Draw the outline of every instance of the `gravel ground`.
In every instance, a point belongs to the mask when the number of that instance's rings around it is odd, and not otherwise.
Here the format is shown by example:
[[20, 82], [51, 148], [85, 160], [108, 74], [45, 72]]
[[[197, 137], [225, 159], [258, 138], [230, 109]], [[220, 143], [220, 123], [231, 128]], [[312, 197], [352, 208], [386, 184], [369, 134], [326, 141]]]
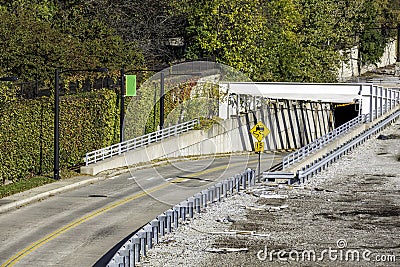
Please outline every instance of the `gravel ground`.
[[343, 157], [325, 171], [315, 176], [303, 185], [295, 186], [265, 184], [234, 196], [220, 203], [213, 204], [171, 234], [165, 236], [157, 246], [148, 252], [147, 258], [142, 258], [141, 266], [367, 266], [400, 266], [400, 123], [397, 122], [381, 133], [384, 140], [375, 136], [355, 150]]

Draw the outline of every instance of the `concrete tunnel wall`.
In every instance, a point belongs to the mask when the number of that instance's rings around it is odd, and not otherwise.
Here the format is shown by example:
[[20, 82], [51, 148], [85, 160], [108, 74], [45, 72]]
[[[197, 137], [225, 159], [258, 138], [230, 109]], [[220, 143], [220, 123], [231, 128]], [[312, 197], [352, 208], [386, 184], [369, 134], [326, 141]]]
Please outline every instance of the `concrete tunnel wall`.
[[332, 125], [333, 121], [331, 104], [321, 103], [314, 103], [298, 101], [275, 101], [254, 112], [250, 112], [242, 114], [238, 116], [232, 116], [218, 124], [214, 124], [211, 129], [204, 133], [203, 140], [192, 145], [188, 146], [181, 146], [175, 152], [166, 154], [165, 157], [173, 157], [193, 155], [201, 155], [217, 153], [225, 153], [247, 151], [252, 151], [256, 140], [252, 136], [249, 131], [258, 121], [262, 121], [271, 132], [263, 141], [265, 142], [265, 149], [269, 151], [286, 150], [290, 150], [302, 147], [332, 130]]
[[200, 155], [210, 155], [214, 154], [249, 151], [253, 151], [254, 143], [256, 140], [252, 136], [249, 131], [258, 121], [262, 121], [270, 130], [270, 134], [264, 139], [266, 151], [292, 150], [303, 146], [309, 143], [332, 130], [333, 121], [331, 105], [326, 103], [319, 103], [298, 101], [282, 100], [274, 100], [256, 111], [252, 112], [243, 113], [238, 116], [233, 116], [217, 124], [214, 124], [208, 131], [195, 130], [151, 144], [145, 147], [127, 152], [119, 156], [116, 156], [81, 168], [81, 173], [94, 175], [102, 171], [110, 169], [129, 166], [158, 159]]

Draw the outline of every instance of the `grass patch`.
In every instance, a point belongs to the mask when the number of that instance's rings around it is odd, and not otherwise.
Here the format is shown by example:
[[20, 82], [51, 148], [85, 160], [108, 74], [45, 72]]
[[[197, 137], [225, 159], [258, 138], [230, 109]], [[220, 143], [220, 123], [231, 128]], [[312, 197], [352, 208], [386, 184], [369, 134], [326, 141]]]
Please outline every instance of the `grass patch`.
[[63, 169], [60, 171], [61, 179], [67, 179], [75, 177], [81, 174], [79, 174], [79, 168], [81, 167], [77, 166], [79, 167], [67, 169]]
[[210, 129], [215, 124], [217, 124], [221, 122], [222, 120], [221, 118], [215, 117], [211, 119], [207, 118], [200, 118], [200, 124], [194, 127], [195, 130], [202, 130], [206, 131]]
[[55, 181], [51, 178], [42, 176], [36, 176], [30, 178], [24, 179], [20, 179], [22, 180], [9, 184], [0, 186], [0, 198], [6, 197], [11, 195], [31, 189], [36, 187], [50, 183]]

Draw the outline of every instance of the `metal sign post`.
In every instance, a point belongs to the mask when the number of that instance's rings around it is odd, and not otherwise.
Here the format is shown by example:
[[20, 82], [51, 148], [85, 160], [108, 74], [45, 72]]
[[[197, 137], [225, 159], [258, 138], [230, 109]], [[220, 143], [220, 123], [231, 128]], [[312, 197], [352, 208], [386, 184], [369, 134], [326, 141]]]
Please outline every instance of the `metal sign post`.
[[270, 132], [270, 131], [262, 122], [258, 122], [250, 131], [251, 134], [258, 140], [255, 144], [254, 149], [255, 151], [258, 155], [258, 182], [260, 182], [261, 172], [261, 152], [263, 152], [265, 148], [264, 142], [262, 141]]
[[260, 179], [261, 175], [261, 152], [255, 152], [258, 153], [258, 177], [257, 181], [260, 182], [261, 178]]

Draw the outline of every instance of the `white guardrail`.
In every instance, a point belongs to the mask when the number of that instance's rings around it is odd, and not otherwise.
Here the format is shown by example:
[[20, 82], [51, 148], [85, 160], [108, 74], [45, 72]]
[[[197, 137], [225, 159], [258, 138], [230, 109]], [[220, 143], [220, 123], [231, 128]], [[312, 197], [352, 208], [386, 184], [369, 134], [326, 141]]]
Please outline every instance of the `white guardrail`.
[[325, 146], [332, 141], [342, 135], [348, 132], [355, 127], [365, 122], [369, 119], [369, 113], [364, 115], [360, 115], [344, 124], [343, 124], [337, 128], [323, 136], [317, 139], [311, 143], [303, 147], [288, 155], [283, 158], [283, 170], [296, 163], [300, 161], [321, 148]]
[[373, 135], [381, 131], [389, 124], [395, 121], [400, 115], [400, 109], [398, 111], [378, 123], [371, 128], [365, 131], [346, 143], [334, 150], [329, 153], [325, 154], [322, 158], [310, 166], [304, 168], [298, 172], [298, 178], [301, 183], [304, 183], [306, 179], [319, 172], [323, 170], [328, 166], [339, 159], [341, 156], [346, 154], [353, 149], [363, 143]]
[[195, 126], [199, 124], [199, 119], [194, 119], [194, 120], [183, 123], [176, 125], [154, 132], [145, 135], [107, 147], [87, 153], [85, 158], [86, 166], [93, 163], [112, 157], [116, 155], [120, 155], [125, 152], [156, 142], [160, 141], [166, 138], [192, 130]]
[[[370, 122], [382, 116], [391, 109], [389, 105], [383, 105], [381, 109], [373, 110], [370, 114], [366, 114], [360, 115], [337, 128], [307, 145], [284, 157], [283, 160], [283, 170], [307, 157], [309, 155], [315, 152], [329, 143], [340, 136], [348, 132], [357, 126], [364, 123]], [[393, 106], [396, 107], [397, 105]]]
[[119, 249], [113, 256], [106, 266], [109, 267], [131, 267], [139, 265], [143, 257], [147, 256], [147, 251], [159, 243], [159, 238], [172, 232], [178, 229], [180, 224], [185, 224], [186, 218], [194, 218], [195, 213], [199, 214], [205, 211], [208, 206], [221, 201], [238, 193], [243, 190], [256, 184], [256, 176], [254, 170], [249, 169], [241, 173], [217, 183], [182, 202], [172, 207], [149, 222], [130, 237]]

